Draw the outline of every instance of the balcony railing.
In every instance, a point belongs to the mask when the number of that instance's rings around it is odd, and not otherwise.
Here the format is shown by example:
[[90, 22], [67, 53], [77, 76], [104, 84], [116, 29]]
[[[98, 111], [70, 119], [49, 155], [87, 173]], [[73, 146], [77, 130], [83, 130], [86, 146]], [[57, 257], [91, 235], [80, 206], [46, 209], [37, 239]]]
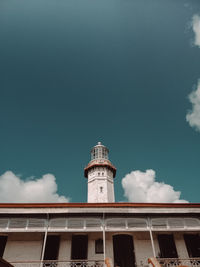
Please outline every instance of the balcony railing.
[[191, 258], [187, 259], [177, 258], [159, 258], [158, 260], [161, 266], [162, 265], [164, 267], [170, 267], [187, 266], [195, 266], [200, 267], [200, 258]]
[[185, 266], [192, 267], [200, 267], [200, 258], [151, 258], [147, 261], [154, 267], [187, 267]]
[[64, 261], [54, 261], [50, 260], [52, 261], [25, 261], [21, 262], [17, 261], [13, 262], [10, 262], [11, 265], [15, 267], [104, 267], [104, 261], [94, 260], [95, 261], [86, 260]]

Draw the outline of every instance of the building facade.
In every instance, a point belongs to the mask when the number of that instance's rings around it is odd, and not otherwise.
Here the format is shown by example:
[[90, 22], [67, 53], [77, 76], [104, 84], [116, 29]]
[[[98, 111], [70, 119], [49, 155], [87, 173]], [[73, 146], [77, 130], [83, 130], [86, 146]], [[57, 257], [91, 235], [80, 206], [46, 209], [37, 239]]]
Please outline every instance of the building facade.
[[108, 203], [68, 203], [64, 204], [0, 204], [0, 256], [14, 266], [37, 266], [42, 262], [49, 266], [49, 261], [60, 266], [103, 266], [104, 260], [108, 257], [113, 266], [128, 267], [148, 265], [147, 260], [152, 257], [163, 259], [170, 259], [172, 258], [187, 261], [187, 266], [195, 258], [199, 258], [195, 265], [200, 262], [200, 240], [199, 234], [200, 228], [200, 222], [199, 218], [200, 210], [200, 204], [166, 204]]
[[100, 143], [91, 150], [92, 158], [85, 170], [85, 176], [88, 180], [88, 203], [54, 203], [32, 204], [0, 204], [0, 259], [0, 266], [6, 262], [15, 267], [73, 267], [124, 267], [169, 266], [200, 266], [200, 204], [193, 204], [183, 203], [177, 204], [141, 203], [114, 203], [114, 189], [113, 180], [117, 170], [108, 159], [108, 149]]

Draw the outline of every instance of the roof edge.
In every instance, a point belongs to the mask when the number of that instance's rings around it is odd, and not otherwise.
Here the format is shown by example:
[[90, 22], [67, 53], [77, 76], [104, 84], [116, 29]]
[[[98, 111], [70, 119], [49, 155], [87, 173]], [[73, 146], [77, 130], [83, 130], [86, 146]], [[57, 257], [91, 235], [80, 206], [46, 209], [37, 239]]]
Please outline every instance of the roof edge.
[[200, 203], [136, 203], [124, 202], [120, 202], [118, 203], [0, 203], [0, 208], [95, 208], [145, 208], [200, 208]]

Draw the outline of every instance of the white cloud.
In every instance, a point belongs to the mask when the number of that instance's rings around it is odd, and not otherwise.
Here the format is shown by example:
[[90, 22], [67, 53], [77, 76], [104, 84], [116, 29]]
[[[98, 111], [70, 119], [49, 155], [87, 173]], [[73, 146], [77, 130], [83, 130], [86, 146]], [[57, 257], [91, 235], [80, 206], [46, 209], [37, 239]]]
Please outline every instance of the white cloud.
[[177, 191], [174, 190], [172, 186], [164, 183], [156, 182], [155, 179], [155, 171], [150, 169], [151, 170], [147, 170], [144, 172], [138, 170], [134, 171], [133, 171], [125, 176], [122, 180], [122, 186], [124, 190], [124, 194], [128, 201], [133, 202], [137, 202], [158, 203], [184, 203], [188, 202], [188, 201], [180, 199], [181, 192]]
[[187, 120], [191, 127], [193, 127], [197, 130], [200, 131], [200, 80], [199, 80], [197, 88], [195, 91], [191, 92], [190, 96], [189, 94], [189, 99], [192, 104], [192, 110], [189, 111], [186, 116], [186, 120]]
[[5, 202], [16, 203], [24, 203], [55, 202], [69, 202], [69, 199], [64, 196], [59, 196], [57, 193], [57, 186], [55, 176], [51, 174], [44, 174], [41, 178], [37, 179], [33, 179], [25, 181], [20, 178], [20, 177], [15, 175], [12, 171], [8, 171], [0, 176], [0, 202], [7, 203]]
[[194, 44], [195, 45], [199, 47], [200, 49], [200, 16], [198, 15], [194, 15], [192, 19], [192, 27], [195, 35]]

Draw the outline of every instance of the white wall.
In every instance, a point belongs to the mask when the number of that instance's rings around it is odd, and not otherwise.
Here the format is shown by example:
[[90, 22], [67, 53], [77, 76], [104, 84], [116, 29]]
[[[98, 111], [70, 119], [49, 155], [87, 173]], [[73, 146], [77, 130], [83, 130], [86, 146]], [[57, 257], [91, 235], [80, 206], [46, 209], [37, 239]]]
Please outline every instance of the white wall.
[[179, 258], [189, 258], [189, 257], [186, 246], [184, 240], [183, 233], [174, 233], [174, 238], [176, 246], [177, 252]]
[[[136, 263], [138, 266], [142, 264], [144, 265], [148, 265], [148, 261], [147, 263], [148, 258], [153, 257], [153, 251], [149, 232], [120, 232], [115, 234], [111, 233], [106, 233], [106, 256], [111, 258], [114, 263], [113, 246], [112, 236], [116, 234], [128, 234], [132, 236], [133, 237], [134, 247], [135, 257]], [[174, 238], [177, 250], [178, 256], [181, 258], [189, 258], [186, 247], [182, 233], [174, 233]], [[153, 234], [156, 256], [159, 256], [159, 252], [160, 252], [159, 246], [157, 238], [157, 233]], [[172, 234], [169, 232], [164, 232], [164, 234]]]
[[148, 264], [147, 259], [153, 256], [153, 252], [151, 243], [150, 236], [149, 232], [139, 232], [133, 234], [134, 245], [135, 257], [137, 265], [141, 265], [142, 264], [146, 265]]
[[[61, 238], [59, 251], [58, 260], [63, 261], [67, 261], [71, 260], [71, 247], [72, 233], [65, 233], [61, 235]], [[95, 240], [100, 239], [102, 239], [102, 233], [100, 232], [98, 233], [88, 233], [88, 260], [103, 260], [104, 254], [96, 254], [95, 251]], [[83, 234], [87, 234], [85, 233], [80, 233], [80, 235]]]
[[[40, 260], [43, 242], [43, 233], [9, 233], [8, 238], [3, 257], [6, 260], [11, 262], [14, 261], [26, 261]], [[110, 257], [114, 263], [113, 246], [113, 235], [118, 234], [128, 234], [133, 237], [135, 256], [136, 261], [137, 265], [141, 265], [141, 261], [145, 265], [147, 265], [147, 259], [153, 255], [152, 247], [149, 232], [120, 232], [112, 233], [106, 232], [106, 257]], [[72, 233], [61, 233], [61, 238], [59, 251], [58, 260], [63, 261], [67, 261], [71, 260], [71, 247]], [[104, 254], [95, 254], [95, 240], [104, 238], [102, 232], [97, 232], [95, 233], [88, 233], [88, 255], [88, 260], [104, 260]], [[177, 250], [178, 256], [181, 258], [188, 258], [188, 255], [186, 247], [183, 236], [183, 233], [174, 233], [174, 238]], [[157, 257], [159, 254], [159, 245], [157, 240], [157, 236], [158, 232], [153, 234], [154, 239], [154, 243]], [[165, 232], [165, 234], [169, 234], [171, 232]], [[87, 234], [87, 233], [79, 233], [82, 234]]]
[[104, 254], [96, 254], [95, 251], [95, 240], [99, 239], [103, 239], [102, 233], [101, 232], [99, 233], [89, 233], [88, 238], [88, 260], [103, 260], [104, 258]]
[[108, 257], [112, 259], [112, 262], [114, 262], [113, 246], [113, 233], [106, 233], [106, 257]]
[[72, 234], [70, 233], [63, 233], [65, 234], [61, 234], [60, 245], [59, 249], [58, 260], [63, 261], [67, 261], [71, 260], [71, 242]]
[[42, 234], [38, 233], [14, 233], [8, 235], [8, 238], [4, 253], [3, 258], [9, 262], [14, 261], [24, 261], [26, 260], [31, 261], [36, 260], [40, 260], [42, 248], [43, 240], [43, 238]]
[[184, 239], [183, 234], [182, 232], [158, 232], [153, 234], [154, 240], [154, 244], [155, 246], [156, 256], [160, 257], [159, 256], [160, 252], [159, 245], [157, 237], [158, 234], [173, 234], [176, 247], [178, 256], [180, 258], [189, 258], [189, 257], [185, 243]]
[[[113, 178], [113, 174], [108, 168], [104, 167], [96, 167], [91, 169], [88, 173], [88, 202], [91, 203], [114, 202], [114, 191]], [[100, 188], [102, 187], [102, 193], [100, 189]]]

